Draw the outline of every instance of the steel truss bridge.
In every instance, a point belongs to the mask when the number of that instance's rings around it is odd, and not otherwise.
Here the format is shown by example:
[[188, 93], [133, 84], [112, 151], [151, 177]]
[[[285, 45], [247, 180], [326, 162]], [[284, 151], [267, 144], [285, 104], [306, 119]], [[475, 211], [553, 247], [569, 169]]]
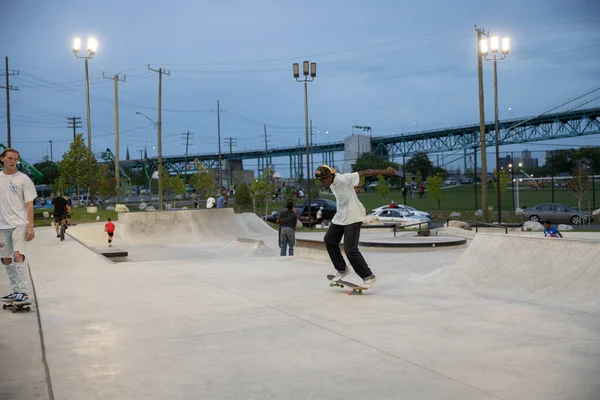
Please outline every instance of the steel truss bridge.
[[[591, 108], [523, 118], [499, 121], [499, 145], [517, 144], [600, 134], [600, 108]], [[480, 124], [471, 125], [390, 136], [371, 137], [371, 149], [374, 154], [394, 161], [419, 152], [432, 153], [442, 153], [464, 150], [465, 160], [470, 156], [476, 162], [477, 151], [480, 146]], [[303, 162], [306, 156], [306, 149], [303, 145], [268, 149], [268, 159], [264, 149], [252, 150], [221, 154], [221, 161], [233, 163], [250, 159], [257, 160], [259, 172], [272, 163], [273, 158], [289, 157], [290, 177], [297, 177], [303, 170]], [[190, 168], [190, 161], [197, 159], [207, 168], [218, 169], [218, 155], [214, 153], [171, 156], [163, 157], [163, 165], [173, 174], [194, 172], [196, 168]], [[335, 153], [344, 152], [344, 142], [332, 142], [312, 146], [312, 154], [320, 154], [324, 163], [335, 164]], [[490, 122], [486, 124], [486, 147], [495, 146], [495, 124]], [[125, 166], [142, 168], [141, 164], [156, 164], [156, 158], [141, 160], [129, 160], [121, 161]], [[186, 159], [188, 164], [186, 169]]]

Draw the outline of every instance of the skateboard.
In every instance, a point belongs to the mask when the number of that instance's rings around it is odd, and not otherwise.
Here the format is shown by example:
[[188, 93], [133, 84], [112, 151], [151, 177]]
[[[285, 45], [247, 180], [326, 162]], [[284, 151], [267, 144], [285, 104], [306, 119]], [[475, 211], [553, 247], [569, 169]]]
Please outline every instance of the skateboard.
[[328, 286], [333, 287], [337, 286], [343, 289], [346, 285], [350, 290], [347, 291], [348, 295], [351, 295], [357, 293], [361, 295], [364, 290], [368, 290], [368, 288], [359, 286], [353, 283], [341, 280], [336, 282], [332, 282], [331, 280], [336, 276], [333, 275], [326, 275], [330, 282]]
[[31, 310], [30, 305], [33, 303], [27, 302], [23, 302], [25, 303], [15, 304], [13, 303], [3, 304], [2, 308], [6, 310], [7, 309], [12, 309], [12, 313], [16, 313], [20, 311], [27, 311], [29, 312]]

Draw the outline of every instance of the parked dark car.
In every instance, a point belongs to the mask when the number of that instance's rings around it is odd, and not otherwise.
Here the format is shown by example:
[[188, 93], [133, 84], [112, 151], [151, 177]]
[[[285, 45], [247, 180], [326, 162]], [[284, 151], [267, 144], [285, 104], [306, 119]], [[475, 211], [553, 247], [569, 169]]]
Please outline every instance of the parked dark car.
[[[311, 212], [315, 217], [317, 212], [322, 206], [323, 208], [322, 215], [324, 219], [328, 220], [332, 220], [337, 211], [337, 207], [335, 202], [331, 200], [327, 199], [311, 199]], [[304, 203], [302, 210], [302, 214], [308, 213], [307, 209], [308, 201], [307, 199]]]
[[543, 221], [548, 220], [554, 223], [564, 223], [578, 225], [584, 223], [593, 222], [593, 217], [590, 213], [577, 210], [567, 207], [561, 204], [553, 203], [545, 203], [523, 209], [523, 218], [533, 221]]
[[279, 216], [280, 212], [276, 211], [275, 211], [270, 214], [262, 217], [262, 219], [268, 222], [274, 223], [278, 223]]

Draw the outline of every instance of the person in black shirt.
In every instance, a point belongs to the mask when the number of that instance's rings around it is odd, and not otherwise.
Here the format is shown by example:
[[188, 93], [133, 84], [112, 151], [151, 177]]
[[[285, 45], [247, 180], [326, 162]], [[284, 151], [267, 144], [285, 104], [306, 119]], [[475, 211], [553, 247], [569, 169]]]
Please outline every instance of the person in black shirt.
[[53, 212], [53, 216], [55, 224], [56, 234], [57, 232], [57, 238], [60, 237], [59, 232], [59, 226], [62, 221], [66, 218], [67, 211], [67, 207], [68, 203], [66, 199], [59, 194], [52, 200]]
[[295, 234], [295, 230], [297, 222], [297, 216], [294, 207], [293, 203], [289, 201], [285, 209], [281, 211], [279, 216], [280, 230], [280, 245], [281, 249], [280, 253], [281, 257], [286, 255], [286, 249], [289, 245], [289, 256], [294, 256]]

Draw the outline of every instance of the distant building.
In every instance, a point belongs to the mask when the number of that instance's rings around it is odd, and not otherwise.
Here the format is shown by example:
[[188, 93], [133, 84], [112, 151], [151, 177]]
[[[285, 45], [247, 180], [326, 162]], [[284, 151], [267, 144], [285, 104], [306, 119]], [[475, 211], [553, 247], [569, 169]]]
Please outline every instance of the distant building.
[[539, 166], [539, 162], [538, 158], [534, 158], [531, 156], [531, 152], [527, 150], [523, 150], [522, 153], [521, 158], [516, 162], [521, 162], [523, 168], [536, 168]]
[[513, 161], [512, 157], [509, 155], [504, 156], [506, 157], [500, 158], [499, 163], [501, 169], [510, 169], [512, 164], [514, 164]]

